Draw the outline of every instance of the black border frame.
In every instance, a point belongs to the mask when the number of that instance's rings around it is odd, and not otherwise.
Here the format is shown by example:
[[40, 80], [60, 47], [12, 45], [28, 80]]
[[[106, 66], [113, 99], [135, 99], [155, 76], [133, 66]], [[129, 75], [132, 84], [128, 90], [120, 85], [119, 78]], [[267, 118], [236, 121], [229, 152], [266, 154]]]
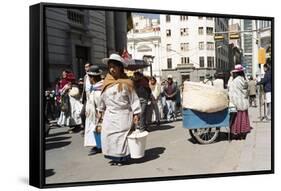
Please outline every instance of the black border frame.
[[[214, 13], [204, 13], [181, 11], [146, 9], [115, 7], [109, 7], [89, 5], [66, 4], [58, 3], [38, 3], [40, 4], [31, 5], [29, 9], [29, 18], [30, 24], [29, 28], [30, 58], [30, 67], [29, 65], [30, 75], [29, 81], [30, 87], [30, 95], [29, 99], [30, 103], [30, 107], [29, 148], [29, 184], [39, 188], [47, 188], [94, 185], [114, 184], [123, 183], [132, 183], [154, 181], [163, 181], [184, 179], [207, 178], [211, 178], [237, 176], [253, 175], [272, 174], [275, 172], [275, 149], [274, 140], [275, 142], [274, 131], [275, 124], [274, 117], [274, 75], [275, 71], [274, 54], [274, 36], [275, 32], [274, 21], [274, 17], [255, 16], [243, 15], [220, 14]], [[272, 102], [271, 141], [271, 170], [257, 171], [233, 172], [208, 174], [173, 176], [150, 178], [124, 179], [118, 180], [92, 181], [64, 183], [46, 184], [45, 171], [45, 143], [44, 145], [45, 135], [44, 116], [42, 115], [44, 106], [43, 100], [44, 78], [47, 66], [45, 63], [45, 11], [45, 7], [66, 8], [75, 8], [90, 9], [110, 11], [123, 11], [147, 13], [166, 14], [180, 15], [199, 16], [223, 17], [228, 18], [259, 20], [264, 20], [271, 21], [271, 51], [272, 73]]]

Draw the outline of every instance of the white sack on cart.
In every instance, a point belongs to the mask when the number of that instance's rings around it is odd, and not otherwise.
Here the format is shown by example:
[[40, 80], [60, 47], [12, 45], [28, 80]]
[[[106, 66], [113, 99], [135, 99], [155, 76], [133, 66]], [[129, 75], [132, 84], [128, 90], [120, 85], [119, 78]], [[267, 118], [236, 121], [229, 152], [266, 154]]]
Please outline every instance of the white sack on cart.
[[200, 83], [196, 82], [190, 82], [186, 81], [185, 83], [184, 81], [183, 98], [183, 108], [193, 109], [194, 110], [202, 112], [211, 113], [220, 111], [228, 107], [229, 103], [228, 95], [226, 91], [213, 87], [213, 86]]

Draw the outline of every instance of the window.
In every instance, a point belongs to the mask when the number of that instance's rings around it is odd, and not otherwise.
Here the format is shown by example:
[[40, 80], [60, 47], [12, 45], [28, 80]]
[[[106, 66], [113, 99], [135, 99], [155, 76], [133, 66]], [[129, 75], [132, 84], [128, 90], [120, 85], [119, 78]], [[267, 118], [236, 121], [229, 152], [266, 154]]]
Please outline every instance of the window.
[[200, 57], [199, 58], [199, 63], [200, 67], [204, 67], [204, 57], [202, 56]]
[[72, 10], [67, 10], [67, 16], [70, 21], [77, 24], [84, 24], [84, 15], [82, 11]]
[[204, 76], [200, 76], [199, 79], [200, 81], [204, 81], [205, 77]]
[[180, 46], [181, 50], [182, 51], [188, 51], [189, 49], [189, 43], [182, 43], [180, 44], [181, 48]]
[[171, 49], [171, 44], [167, 44], [167, 52], [170, 52], [172, 48]]
[[213, 20], [213, 17], [206, 17], [207, 20]]
[[214, 67], [214, 57], [207, 57], [207, 67], [212, 68]]
[[166, 36], [169, 37], [171, 36], [171, 29], [167, 29], [166, 32]]
[[181, 64], [188, 64], [189, 62], [189, 57], [181, 57]]
[[183, 83], [185, 81], [190, 81], [190, 75], [188, 74], [184, 74], [186, 75], [182, 75], [182, 79]]
[[181, 36], [187, 36], [188, 34], [188, 28], [181, 28], [180, 31]]
[[198, 27], [198, 33], [199, 35], [203, 35], [204, 33], [204, 28], [202, 27]]
[[221, 69], [221, 59], [218, 59], [218, 68]]
[[180, 21], [183, 21], [188, 20], [188, 16], [180, 16]]
[[199, 50], [204, 50], [204, 42], [199, 42]]
[[206, 31], [207, 35], [213, 35], [213, 27], [206, 27]]
[[170, 19], [170, 15], [166, 15], [166, 22], [170, 22], [171, 18]]
[[198, 19], [201, 19], [199, 20], [203, 19], [203, 16], [199, 16]]
[[214, 50], [214, 42], [207, 42], [207, 50]]
[[167, 68], [170, 69], [172, 68], [172, 58], [168, 58], [167, 61]]

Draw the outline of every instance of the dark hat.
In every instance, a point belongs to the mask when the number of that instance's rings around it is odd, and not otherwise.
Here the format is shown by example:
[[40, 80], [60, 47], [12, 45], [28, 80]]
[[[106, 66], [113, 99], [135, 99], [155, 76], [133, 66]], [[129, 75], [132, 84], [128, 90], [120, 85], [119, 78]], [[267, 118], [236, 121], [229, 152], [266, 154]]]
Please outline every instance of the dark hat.
[[102, 70], [96, 65], [93, 65], [93, 67], [92, 65], [87, 73], [89, 75], [94, 76], [98, 76], [102, 74]]

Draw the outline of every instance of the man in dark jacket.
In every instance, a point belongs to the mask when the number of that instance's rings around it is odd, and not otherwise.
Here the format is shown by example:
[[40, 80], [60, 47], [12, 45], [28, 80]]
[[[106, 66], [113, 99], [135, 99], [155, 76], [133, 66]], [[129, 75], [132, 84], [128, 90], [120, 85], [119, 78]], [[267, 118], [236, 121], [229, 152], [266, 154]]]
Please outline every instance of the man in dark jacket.
[[265, 64], [264, 67], [264, 69], [265, 73], [264, 78], [262, 78], [260, 82], [257, 83], [257, 85], [261, 85], [261, 83], [264, 87], [265, 97], [265, 101], [267, 105], [267, 115], [266, 117], [269, 121], [271, 118], [271, 87], [272, 89], [271, 84], [271, 68], [269, 64]]
[[173, 83], [173, 80], [171, 75], [168, 75], [168, 82], [166, 86], [164, 88], [164, 94], [166, 98], [166, 102], [168, 110], [167, 119], [168, 121], [175, 120], [176, 118], [175, 108], [177, 92], [178, 92], [178, 89], [175, 83]]
[[151, 90], [149, 86], [149, 80], [141, 73], [137, 71], [137, 72], [134, 73], [134, 84], [136, 93], [138, 96], [140, 101], [141, 107], [140, 121], [139, 128], [141, 131], [146, 130], [148, 129], [147, 124], [147, 118], [148, 106], [148, 102], [151, 96]]

